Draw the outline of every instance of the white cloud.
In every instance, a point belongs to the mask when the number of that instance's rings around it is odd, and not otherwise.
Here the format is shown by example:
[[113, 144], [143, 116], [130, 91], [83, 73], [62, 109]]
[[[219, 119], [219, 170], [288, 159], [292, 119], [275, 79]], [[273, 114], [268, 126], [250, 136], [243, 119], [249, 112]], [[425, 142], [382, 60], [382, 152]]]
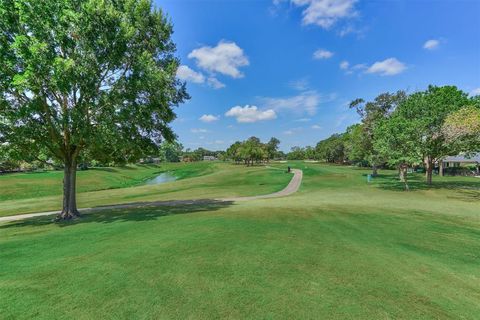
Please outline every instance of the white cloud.
[[259, 121], [268, 120], [272, 120], [277, 117], [275, 111], [271, 109], [264, 110], [260, 110], [255, 106], [251, 106], [247, 105], [243, 107], [239, 106], [233, 107], [225, 113], [226, 116], [231, 117], [235, 117], [238, 123], [251, 123]]
[[223, 140], [214, 140], [216, 141], [211, 141], [204, 143], [207, 145], [221, 145], [225, 143]]
[[299, 122], [308, 122], [312, 120], [309, 118], [299, 118], [301, 119], [297, 119], [294, 121]]
[[208, 85], [214, 88], [215, 89], [220, 89], [225, 87], [226, 85], [214, 77], [209, 77], [207, 80]]
[[209, 131], [206, 129], [196, 128], [192, 128], [190, 131], [193, 133], [205, 133]]
[[470, 96], [475, 96], [480, 95], [480, 87], [478, 88], [477, 88], [473, 90], [470, 92]]
[[387, 76], [394, 75], [398, 74], [404, 71], [406, 68], [405, 64], [401, 62], [395, 58], [389, 58], [382, 61], [380, 61], [376, 62], [369, 67], [366, 71], [366, 73], [377, 73], [383, 76]]
[[191, 82], [199, 84], [207, 83], [211, 87], [215, 89], [220, 89], [225, 87], [225, 84], [224, 84], [214, 77], [210, 77], [206, 79], [206, 77], [200, 72], [195, 71], [189, 67], [185, 65], [181, 65], [177, 70], [177, 78], [183, 81]]
[[321, 128], [321, 126], [317, 125], [312, 125], [311, 128], [316, 130], [320, 130]]
[[196, 60], [197, 66], [212, 73], [218, 73], [229, 76], [233, 78], [239, 78], [244, 76], [238, 68], [249, 65], [249, 60], [244, 54], [243, 49], [238, 46], [235, 42], [230, 42], [222, 40], [214, 47], [206, 46], [196, 49], [189, 53], [188, 58]]
[[208, 123], [213, 122], [219, 120], [219, 117], [218, 116], [203, 114], [205, 115], [203, 115], [198, 119], [201, 121]]
[[353, 34], [357, 36], [357, 38], [362, 38], [364, 37], [367, 30], [367, 28], [365, 27], [359, 27], [355, 26], [352, 24], [349, 25], [344, 27], [336, 33], [341, 37], [344, 37], [350, 34]]
[[350, 69], [355, 70], [361, 70], [368, 69], [368, 66], [366, 64], [362, 63], [361, 64], [357, 64], [351, 67], [353, 68]]
[[316, 59], [326, 59], [331, 58], [334, 54], [333, 52], [323, 49], [319, 49], [314, 52], [313, 57]]
[[283, 132], [284, 135], [292, 135], [303, 130], [303, 128], [301, 127], [296, 127], [298, 128], [294, 128], [284, 131]]
[[292, 80], [289, 84], [290, 87], [296, 90], [301, 91], [307, 90], [309, 86], [309, 82], [307, 78], [304, 78], [293, 81]]
[[335, 24], [339, 20], [357, 15], [354, 6], [356, 0], [290, 0], [295, 5], [301, 7], [306, 7], [302, 13], [303, 17], [302, 22], [305, 25], [314, 24], [326, 29], [328, 29]]
[[204, 83], [205, 79], [204, 75], [200, 73], [193, 70], [187, 66], [186, 65], [182, 65], [178, 67], [176, 77], [183, 81], [187, 81], [197, 83]]
[[314, 114], [320, 102], [320, 95], [315, 91], [305, 91], [297, 95], [289, 97], [278, 98], [266, 97], [261, 98], [262, 103], [266, 108], [271, 109], [278, 111], [287, 110], [297, 112], [306, 112], [309, 114]]
[[435, 39], [431, 39], [431, 40], [426, 41], [423, 46], [423, 48], [429, 50], [433, 50], [439, 47], [440, 41]]
[[342, 61], [339, 66], [340, 66], [340, 69], [345, 70], [347, 70], [349, 67], [349, 62], [347, 61]]

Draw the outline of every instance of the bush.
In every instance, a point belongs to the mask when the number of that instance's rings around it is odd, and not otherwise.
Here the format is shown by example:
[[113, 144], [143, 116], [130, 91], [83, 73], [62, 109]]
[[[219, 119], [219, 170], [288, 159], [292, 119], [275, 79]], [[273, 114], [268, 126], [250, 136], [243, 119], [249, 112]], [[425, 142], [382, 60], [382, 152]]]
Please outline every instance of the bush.
[[476, 167], [474, 166], [472, 167], [453, 167], [445, 168], [444, 171], [444, 175], [457, 176], [472, 176], [476, 175]]

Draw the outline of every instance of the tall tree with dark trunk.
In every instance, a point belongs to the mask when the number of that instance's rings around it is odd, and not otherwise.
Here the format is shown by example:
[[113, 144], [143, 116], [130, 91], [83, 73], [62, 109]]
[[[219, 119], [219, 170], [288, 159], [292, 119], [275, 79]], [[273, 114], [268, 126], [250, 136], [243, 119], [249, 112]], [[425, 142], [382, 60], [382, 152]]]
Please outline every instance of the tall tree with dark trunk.
[[174, 56], [175, 46], [171, 39], [172, 25], [160, 10], [153, 8], [151, 0], [86, 0], [0, 0], [0, 142], [15, 149], [15, 154], [25, 160], [35, 159], [40, 154], [46, 154], [64, 163], [64, 185], [63, 208], [60, 219], [71, 219], [78, 215], [76, 200], [76, 171], [79, 160], [86, 157], [94, 159], [126, 162], [135, 160], [145, 154], [153, 154], [162, 140], [173, 140], [174, 134], [168, 124], [176, 117], [173, 108], [188, 98], [185, 87], [175, 76], [180, 61]]
[[389, 164], [398, 168], [400, 181], [404, 183], [405, 191], [409, 190], [407, 170], [410, 166], [418, 164], [422, 162], [422, 154], [416, 140], [412, 138], [416, 133], [415, 128], [408, 126], [407, 120], [399, 116], [394, 112], [392, 116], [379, 122], [375, 128], [375, 134], [376, 138], [374, 142], [374, 147], [377, 153], [386, 159]]
[[395, 112], [401, 130], [411, 133], [409, 139], [415, 146], [423, 156], [426, 172], [426, 180], [428, 184], [432, 184], [432, 179], [435, 162], [448, 155], [456, 154], [462, 151], [461, 144], [451, 143], [448, 139], [443, 129], [445, 121], [449, 115], [463, 108], [471, 102], [468, 97], [467, 94], [453, 86], [445, 86], [441, 87], [429, 86], [427, 90], [412, 94], [399, 105]]
[[398, 105], [401, 102], [406, 98], [406, 93], [403, 91], [399, 91], [395, 93], [383, 93], [379, 95], [372, 101], [366, 102], [362, 99], [357, 99], [351, 102], [349, 107], [356, 109], [362, 120], [362, 147], [364, 148], [363, 153], [365, 156], [366, 160], [368, 160], [372, 167], [372, 172], [373, 176], [377, 176], [377, 166], [386, 160], [374, 149], [375, 133], [375, 128], [378, 123], [389, 116]]
[[277, 153], [280, 142], [280, 140], [274, 137], [272, 137], [265, 145], [268, 158], [268, 160], [274, 159], [276, 154]]

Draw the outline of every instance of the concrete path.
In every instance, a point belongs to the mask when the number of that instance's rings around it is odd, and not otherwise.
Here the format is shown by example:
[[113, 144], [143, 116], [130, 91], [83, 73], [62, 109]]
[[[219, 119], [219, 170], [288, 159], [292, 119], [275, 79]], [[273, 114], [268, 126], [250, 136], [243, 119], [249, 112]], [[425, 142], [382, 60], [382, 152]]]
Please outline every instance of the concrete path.
[[287, 196], [296, 192], [297, 192], [301, 184], [303, 177], [303, 171], [298, 169], [291, 169], [294, 175], [288, 185], [282, 190], [278, 192], [270, 194], [264, 195], [245, 197], [238, 197], [219, 199], [217, 200], [230, 201], [249, 201], [253, 200], [271, 198], [282, 197]]
[[[245, 197], [238, 197], [214, 199], [181, 200], [160, 201], [152, 202], [144, 202], [128, 204], [123, 204], [107, 206], [102, 206], [91, 208], [83, 208], [78, 210], [82, 213], [104, 210], [139, 208], [144, 207], [167, 206], [185, 205], [206, 204], [213, 202], [233, 202], [248, 201], [260, 199], [274, 198], [287, 196], [297, 192], [301, 184], [303, 176], [302, 170], [296, 169], [291, 169], [294, 175], [288, 185], [283, 190], [271, 194]], [[20, 220], [37, 217], [53, 215], [58, 214], [58, 210], [56, 211], [42, 212], [0, 217], [0, 223]]]

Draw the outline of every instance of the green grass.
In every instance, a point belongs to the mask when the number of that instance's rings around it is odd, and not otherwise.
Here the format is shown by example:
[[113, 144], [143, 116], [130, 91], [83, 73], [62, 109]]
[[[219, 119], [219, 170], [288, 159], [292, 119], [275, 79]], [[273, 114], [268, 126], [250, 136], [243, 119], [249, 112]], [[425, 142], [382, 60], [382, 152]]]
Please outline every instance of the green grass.
[[[126, 203], [152, 201], [194, 199], [207, 199], [217, 197], [247, 196], [272, 193], [280, 190], [286, 186], [291, 177], [282, 171], [267, 168], [260, 166], [247, 168], [237, 165], [213, 162], [165, 164], [157, 166], [140, 166], [117, 168], [94, 169], [85, 171], [80, 171], [78, 175], [78, 208], [86, 208], [107, 205]], [[19, 174], [0, 176], [0, 187], [0, 216], [11, 215], [43, 211], [60, 210], [62, 201], [62, 178], [63, 172], [37, 173]], [[167, 171], [178, 177], [178, 181], [155, 185], [144, 185], [145, 180]]]
[[[367, 184], [365, 170], [316, 164], [292, 163], [304, 170], [304, 181], [299, 192], [289, 197], [240, 203], [212, 202], [198, 205], [103, 211], [89, 215], [72, 223], [52, 223], [50, 218], [40, 218], [0, 225], [0, 313], [4, 319], [57, 319], [64, 318], [87, 319], [215, 319], [220, 318], [255, 319], [477, 319], [480, 312], [480, 179], [447, 177], [437, 180], [433, 188], [424, 188], [421, 175], [412, 177], [413, 192], [403, 192], [393, 172], [382, 172], [382, 176]], [[195, 180], [208, 178], [222, 186], [229, 167], [218, 166], [214, 173], [173, 183], [195, 185]], [[234, 167], [232, 179], [240, 174], [240, 169], [255, 170]], [[194, 198], [199, 189], [191, 189]]]
[[[186, 166], [182, 164], [169, 163], [160, 165], [140, 165], [119, 167], [93, 168], [77, 172], [77, 191], [81, 193], [109, 189], [122, 188], [136, 186], [144, 184], [146, 180], [166, 171], [170, 171], [179, 178], [185, 178], [197, 176], [208, 173], [213, 171], [211, 163], [197, 163]], [[33, 198], [56, 195], [61, 195], [62, 191], [63, 171], [46, 171], [44, 172], [18, 173], [0, 175], [0, 201]]]

